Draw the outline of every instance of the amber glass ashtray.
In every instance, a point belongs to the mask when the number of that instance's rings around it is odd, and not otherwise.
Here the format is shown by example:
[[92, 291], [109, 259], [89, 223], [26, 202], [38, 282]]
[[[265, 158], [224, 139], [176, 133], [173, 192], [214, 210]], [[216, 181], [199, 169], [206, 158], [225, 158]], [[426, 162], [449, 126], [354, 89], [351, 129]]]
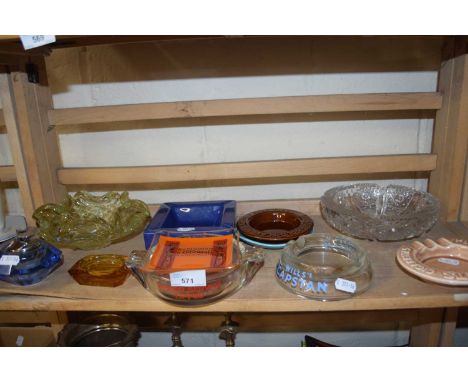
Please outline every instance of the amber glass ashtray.
[[115, 287], [124, 283], [130, 273], [125, 264], [127, 259], [126, 256], [105, 254], [103, 255], [89, 255], [76, 262], [69, 271], [70, 274], [80, 285]]

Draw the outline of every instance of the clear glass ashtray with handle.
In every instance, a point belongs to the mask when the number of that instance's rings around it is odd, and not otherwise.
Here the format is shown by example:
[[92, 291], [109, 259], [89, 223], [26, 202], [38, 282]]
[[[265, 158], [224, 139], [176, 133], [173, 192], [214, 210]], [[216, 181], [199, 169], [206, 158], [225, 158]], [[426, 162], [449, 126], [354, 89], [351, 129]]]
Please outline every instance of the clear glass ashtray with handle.
[[399, 185], [380, 186], [372, 183], [356, 184], [336, 187], [329, 190], [321, 197], [321, 211], [324, 218], [333, 228], [347, 235], [358, 238], [382, 241], [395, 241], [404, 240], [416, 237], [429, 230], [437, 221], [439, 214], [440, 204], [437, 198], [430, 193]]
[[237, 236], [232, 234], [226, 235], [224, 230], [218, 234], [212, 231], [208, 232], [187, 233], [185, 236], [175, 235], [169, 230], [156, 233], [153, 243], [147, 251], [134, 251], [129, 255], [126, 265], [143, 286], [154, 295], [168, 302], [178, 305], [203, 305], [215, 302], [236, 292], [250, 281], [263, 264], [263, 251], [240, 243]]
[[369, 288], [372, 277], [372, 271], [370, 262], [365, 251], [352, 240], [340, 235], [334, 235], [316, 233], [299, 237], [296, 241], [292, 241], [282, 250], [280, 258], [276, 268], [276, 278], [280, 285], [290, 292], [306, 298], [323, 301], [341, 300], [353, 297], [363, 292]]

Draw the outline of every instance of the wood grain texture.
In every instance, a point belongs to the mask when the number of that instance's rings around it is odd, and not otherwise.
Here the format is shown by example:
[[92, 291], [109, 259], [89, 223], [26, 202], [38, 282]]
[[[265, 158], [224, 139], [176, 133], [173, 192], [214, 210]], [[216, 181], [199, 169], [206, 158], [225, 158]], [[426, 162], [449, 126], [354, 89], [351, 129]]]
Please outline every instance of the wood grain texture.
[[[267, 76], [292, 74], [374, 72], [372, 73], [403, 71], [431, 71], [440, 69], [442, 36], [245, 36], [197, 39], [186, 39], [182, 41], [159, 41], [156, 35], [156, 41], [144, 43], [96, 46], [89, 46], [82, 48], [56, 49], [46, 59], [50, 74], [51, 86], [53, 94], [64, 92], [70, 84], [87, 83], [102, 83], [130, 81], [152, 81], [174, 79], [251, 76]], [[80, 78], [74, 78], [74, 72], [87, 73]], [[67, 65], [62, 65], [63, 58], [67, 61]]]
[[31, 182], [27, 174], [27, 162], [24, 157], [24, 151], [20, 134], [18, 121], [16, 101], [14, 96], [12, 79], [10, 74], [4, 73], [0, 73], [0, 93], [9, 143], [14, 164], [19, 189], [26, 220], [30, 226], [34, 224], [32, 216], [35, 206], [31, 189]]
[[133, 167], [85, 168], [63, 168], [58, 170], [58, 177], [60, 182], [65, 185], [90, 184], [136, 184], [168, 182], [210, 181], [219, 180], [256, 179], [293, 177], [350, 174], [364, 174], [402, 172], [425, 172], [433, 170], [436, 164], [436, 156], [428, 154], [412, 154], [410, 155], [399, 155], [323, 158], [267, 161], [224, 163]]
[[427, 309], [418, 311], [418, 318], [413, 326], [412, 326], [410, 334], [410, 346], [417, 347], [432, 347], [439, 346], [442, 329], [442, 324], [444, 317], [444, 309]]
[[464, 180], [466, 175], [466, 159], [468, 144], [468, 55], [464, 54], [443, 62], [440, 72], [438, 90], [444, 94], [442, 108], [437, 112], [434, 129], [433, 144], [433, 153], [438, 155], [438, 163], [437, 167], [430, 177], [429, 186], [429, 191], [438, 197], [442, 201], [441, 218], [447, 221], [468, 220], [468, 191], [465, 186], [465, 201], [462, 208], [462, 197]]
[[184, 101], [161, 103], [108, 106], [78, 108], [56, 109], [49, 110], [49, 120], [51, 125], [78, 124], [140, 120], [183, 118], [259, 115], [336, 112], [371, 111], [400, 110], [432, 110], [439, 109], [442, 104], [442, 96], [437, 93], [375, 93], [369, 94], [325, 95], [276, 97], [236, 99], [196, 101]]
[[438, 346], [449, 347], [453, 346], [455, 332], [457, 324], [458, 308], [448, 308], [444, 310], [444, 315], [442, 323], [440, 337]]
[[[6, 117], [7, 130], [13, 157], [17, 170], [23, 174], [17, 175], [20, 187], [23, 201], [29, 199], [25, 204], [25, 214], [28, 221], [33, 224], [31, 216], [34, 209], [45, 203], [61, 201], [65, 195], [65, 188], [58, 183], [56, 169], [62, 165], [56, 132], [48, 128], [47, 111], [52, 105], [50, 91], [46, 83], [35, 84], [28, 81], [27, 74], [22, 72], [13, 72], [9, 74], [1, 74], [6, 77], [4, 83], [6, 83], [4, 113], [9, 105], [8, 120]], [[33, 58], [34, 62], [39, 70], [39, 78], [45, 80], [45, 71], [43, 59]]]
[[17, 180], [16, 172], [14, 166], [0, 166], [0, 182], [12, 182]]
[[[213, 304], [195, 308], [174, 306], [158, 299], [143, 288], [132, 276], [122, 286], [115, 288], [101, 288], [81, 286], [74, 281], [67, 271], [74, 263], [90, 252], [64, 250], [65, 263], [53, 275], [37, 285], [30, 286], [26, 288], [0, 283], [0, 310], [15, 310], [40, 311], [49, 310], [72, 311], [105, 311], [180, 312], [297, 312], [415, 309], [423, 309], [468, 306], [468, 294], [466, 288], [456, 288], [427, 283], [413, 277], [401, 270], [395, 261], [396, 250], [401, 246], [401, 242], [383, 243], [359, 240], [359, 244], [367, 251], [373, 267], [373, 280], [370, 289], [364, 293], [351, 299], [334, 302], [322, 302], [303, 299], [288, 292], [278, 285], [275, 279], [275, 267], [279, 257], [279, 251], [266, 251], [265, 256], [265, 265], [255, 276], [251, 283], [232, 296]], [[140, 235], [133, 239], [92, 253], [111, 253], [127, 255], [132, 249], [144, 249], [143, 239]], [[438, 224], [422, 237], [438, 238], [442, 236], [453, 237], [454, 233], [442, 224]], [[315, 223], [314, 231], [336, 233], [318, 215], [311, 215]], [[301, 210], [309, 215], [316, 210], [316, 203], [312, 201], [303, 201]], [[289, 208], [288, 201], [277, 203], [278, 208]], [[426, 322], [422, 318], [418, 322], [423, 326]]]

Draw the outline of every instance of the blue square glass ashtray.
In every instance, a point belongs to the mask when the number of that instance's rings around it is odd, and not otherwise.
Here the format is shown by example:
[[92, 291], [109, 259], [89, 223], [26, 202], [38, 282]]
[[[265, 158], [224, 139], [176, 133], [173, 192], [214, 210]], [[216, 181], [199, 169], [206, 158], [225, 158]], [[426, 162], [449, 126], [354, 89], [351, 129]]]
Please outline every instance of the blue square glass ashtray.
[[192, 233], [198, 235], [204, 232], [210, 233], [214, 231], [218, 234], [223, 235], [232, 234], [235, 228], [236, 210], [236, 202], [233, 200], [224, 200], [222, 201], [196, 202], [171, 202], [161, 204], [159, 209], [146, 228], [144, 234], [145, 246], [148, 250], [156, 234], [162, 231], [166, 232], [174, 237], [181, 236], [188, 236]]

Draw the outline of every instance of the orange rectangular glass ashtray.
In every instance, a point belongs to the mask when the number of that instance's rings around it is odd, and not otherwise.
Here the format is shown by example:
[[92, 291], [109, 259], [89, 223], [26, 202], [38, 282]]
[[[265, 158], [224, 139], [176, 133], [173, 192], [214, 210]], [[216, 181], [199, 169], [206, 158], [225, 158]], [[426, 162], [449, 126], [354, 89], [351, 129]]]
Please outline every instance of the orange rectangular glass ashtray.
[[160, 236], [157, 246], [153, 250], [150, 262], [147, 265], [147, 270], [151, 270], [163, 272], [169, 272], [202, 269], [215, 272], [227, 269], [237, 264], [237, 256], [233, 256], [233, 235], [226, 235], [224, 236], [196, 237], [174, 237]]

